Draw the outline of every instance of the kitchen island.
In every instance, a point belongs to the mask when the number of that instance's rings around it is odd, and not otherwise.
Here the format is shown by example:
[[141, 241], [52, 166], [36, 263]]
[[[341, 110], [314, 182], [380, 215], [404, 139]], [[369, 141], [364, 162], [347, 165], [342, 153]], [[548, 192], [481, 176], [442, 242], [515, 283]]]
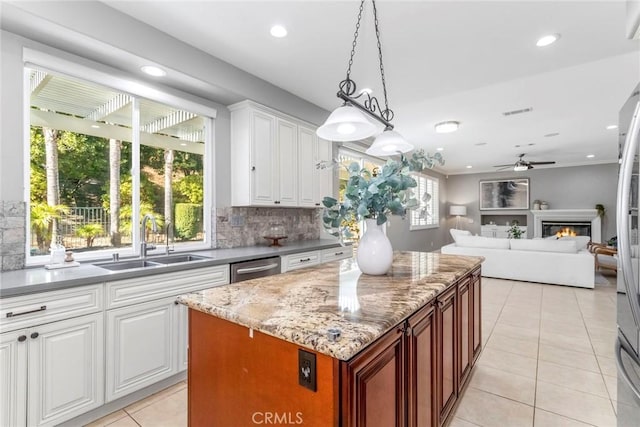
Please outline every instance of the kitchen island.
[[177, 300], [189, 307], [189, 426], [247, 426], [259, 424], [333, 426], [436, 426], [446, 423], [481, 348], [480, 277], [481, 258], [414, 252], [396, 252], [391, 270], [385, 276], [370, 276], [361, 274], [354, 259], [349, 259], [278, 275], [205, 290], [181, 296]]

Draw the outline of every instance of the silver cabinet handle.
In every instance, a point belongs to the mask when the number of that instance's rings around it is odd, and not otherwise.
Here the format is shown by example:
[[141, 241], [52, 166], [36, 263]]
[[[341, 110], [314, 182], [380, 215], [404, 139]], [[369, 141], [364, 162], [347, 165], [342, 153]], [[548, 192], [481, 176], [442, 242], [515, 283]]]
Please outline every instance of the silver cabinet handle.
[[47, 310], [46, 309], [46, 305], [44, 305], [40, 307], [40, 308], [28, 311], [22, 312], [17, 313], [9, 312], [6, 314], [6, 318], [10, 318], [23, 315], [34, 313]]
[[635, 109], [626, 138], [622, 155], [617, 192], [617, 233], [619, 240], [620, 267], [624, 285], [631, 308], [632, 313], [636, 326], [640, 327], [640, 303], [638, 300], [638, 292], [635, 281], [631, 258], [631, 248], [629, 228], [630, 188], [635, 156], [638, 146], [638, 136], [640, 132], [640, 102], [638, 102]]
[[342, 255], [345, 253], [342, 251], [338, 252], [337, 252], [333, 255], [337, 256]]
[[259, 272], [269, 270], [278, 266], [278, 264], [276, 263], [266, 265], [248, 268], [243, 268], [236, 270], [236, 274], [247, 274], [255, 272]]
[[622, 361], [622, 357], [621, 353], [623, 349], [636, 363], [640, 363], [637, 359], [633, 354], [627, 347], [626, 343], [623, 343], [619, 336], [615, 344], [615, 352], [618, 370], [622, 377], [625, 382], [632, 391], [638, 401], [640, 401], [640, 390], [637, 389], [635, 385], [631, 379]]
[[303, 259], [300, 259], [299, 262], [307, 262], [311, 261], [311, 258], [307, 258]]

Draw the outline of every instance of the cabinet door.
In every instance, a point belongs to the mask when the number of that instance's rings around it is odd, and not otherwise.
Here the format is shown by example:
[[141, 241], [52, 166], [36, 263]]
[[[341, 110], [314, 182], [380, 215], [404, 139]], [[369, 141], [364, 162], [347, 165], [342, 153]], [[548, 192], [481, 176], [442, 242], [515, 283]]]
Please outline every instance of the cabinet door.
[[277, 134], [278, 146], [277, 150], [278, 164], [271, 180], [277, 181], [278, 189], [277, 198], [275, 204], [282, 206], [297, 206], [298, 189], [297, 168], [298, 160], [297, 127], [295, 124], [278, 118], [277, 123]]
[[251, 115], [251, 154], [252, 158], [251, 177], [252, 183], [251, 187], [252, 191], [252, 204], [259, 205], [266, 205], [273, 206], [276, 200], [276, 192], [278, 183], [275, 177], [278, 177], [277, 160], [277, 146], [275, 132], [276, 121], [275, 117], [259, 111], [253, 111]]
[[315, 195], [315, 189], [317, 185], [315, 181], [315, 171], [317, 140], [315, 133], [312, 129], [300, 126], [298, 128], [298, 159], [297, 163], [298, 167], [298, 202], [299, 206], [303, 206], [314, 207], [316, 202]]
[[[332, 142], [317, 137], [317, 153], [316, 162], [314, 162], [314, 171], [317, 183], [314, 188], [315, 192], [314, 198], [315, 202], [314, 205], [320, 207], [323, 198], [328, 196], [330, 197], [334, 197], [334, 186], [333, 182], [334, 174], [334, 169], [330, 166], [333, 159], [333, 147]], [[327, 167], [320, 169], [316, 168], [317, 162], [328, 162]]]
[[26, 412], [27, 356], [27, 333], [24, 329], [19, 331], [9, 332], [0, 335], [0, 426], [25, 426], [27, 418]]
[[374, 427], [400, 427], [405, 425], [405, 401], [404, 348], [405, 344], [403, 329], [391, 330], [370, 347], [349, 362], [342, 365], [342, 378], [347, 380], [342, 384], [342, 416], [343, 426]]
[[454, 286], [437, 297], [437, 312], [436, 310], [438, 338], [437, 341], [437, 404], [440, 426], [444, 424], [457, 398], [457, 363], [458, 351], [456, 331], [458, 314], [457, 295], [457, 288]]
[[407, 339], [408, 343], [408, 423], [408, 427], [426, 427], [435, 425], [436, 421], [436, 359], [434, 351], [436, 347], [435, 320], [435, 308], [431, 305], [422, 309], [407, 321], [411, 332]]
[[177, 370], [180, 372], [186, 370], [188, 366], [188, 307], [182, 304], [174, 303], [174, 307], [177, 313], [178, 325], [178, 361]]
[[482, 346], [482, 337], [481, 332], [482, 328], [481, 305], [481, 273], [480, 269], [477, 269], [472, 272], [471, 277], [472, 306], [473, 314], [472, 340], [473, 362], [477, 359], [480, 354]]
[[104, 340], [103, 313], [97, 313], [35, 327], [29, 330], [27, 339], [28, 345], [28, 417], [27, 426], [56, 425], [104, 404]]
[[468, 276], [461, 280], [458, 285], [459, 320], [458, 329], [459, 332], [458, 337], [459, 355], [458, 362], [458, 393], [462, 390], [470, 372], [473, 355], [473, 345], [472, 340], [473, 320], [472, 316], [473, 304], [470, 285], [471, 278]]
[[177, 373], [177, 337], [175, 297], [150, 302], [107, 311], [107, 341], [109, 345], [107, 352], [106, 385], [107, 392], [106, 400], [111, 401]]

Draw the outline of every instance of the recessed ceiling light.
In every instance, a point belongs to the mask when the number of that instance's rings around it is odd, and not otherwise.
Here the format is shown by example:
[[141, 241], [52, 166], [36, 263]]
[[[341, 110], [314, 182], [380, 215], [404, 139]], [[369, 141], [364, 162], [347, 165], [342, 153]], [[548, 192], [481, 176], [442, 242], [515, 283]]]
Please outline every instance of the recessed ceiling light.
[[159, 77], [164, 76], [166, 75], [166, 71], [156, 66], [148, 65], [140, 67], [142, 68], [140, 69], [145, 73], [149, 75]]
[[439, 147], [435, 149], [438, 151], [442, 151], [445, 149], [443, 147]]
[[546, 35], [538, 39], [536, 43], [536, 46], [540, 47], [544, 47], [550, 45], [554, 43], [560, 38], [560, 34], [549, 34], [551, 35]]
[[554, 133], [545, 134], [544, 137], [554, 137], [560, 135], [560, 133], [558, 132], [552, 132]]
[[185, 143], [180, 143], [181, 146], [187, 146], [187, 144]]
[[467, 165], [466, 167], [467, 169], [471, 169], [472, 167], [472, 165]]
[[608, 130], [613, 130], [618, 128], [618, 126], [616, 125], [610, 125], [605, 128]]
[[514, 145], [515, 148], [518, 148], [522, 146], [519, 144]]
[[529, 143], [526, 145], [530, 146], [534, 146], [536, 144], [534, 143]]
[[99, 127], [101, 126], [97, 125], [93, 124], [95, 125], [91, 125], [91, 127], [96, 129], [101, 128]]
[[473, 145], [478, 146], [483, 146], [488, 144], [485, 142], [478, 142], [480, 143], [476, 143]]
[[288, 33], [286, 28], [283, 26], [279, 25], [275, 25], [270, 29], [270, 33], [273, 37], [280, 38], [286, 37]]
[[585, 157], [589, 158], [593, 158], [596, 156], [594, 154], [590, 154]]
[[459, 127], [460, 123], [461, 122], [455, 121], [445, 121], [443, 122], [437, 123], [434, 127], [436, 132], [439, 133], [449, 133], [457, 131]]

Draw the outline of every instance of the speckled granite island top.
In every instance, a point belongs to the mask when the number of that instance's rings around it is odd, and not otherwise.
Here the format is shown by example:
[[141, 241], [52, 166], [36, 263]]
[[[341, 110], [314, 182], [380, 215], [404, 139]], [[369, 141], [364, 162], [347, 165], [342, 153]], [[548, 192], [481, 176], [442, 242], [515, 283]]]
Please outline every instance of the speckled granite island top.
[[[483, 258], [416, 252], [396, 252], [391, 270], [385, 276], [371, 276], [362, 274], [358, 268], [355, 259], [342, 260], [274, 276], [251, 280], [180, 296], [177, 301], [191, 308], [247, 327], [342, 360], [348, 360], [393, 327], [425, 305], [438, 294], [481, 263]], [[340, 339], [332, 343], [326, 336], [329, 328], [338, 328], [341, 333]]]

